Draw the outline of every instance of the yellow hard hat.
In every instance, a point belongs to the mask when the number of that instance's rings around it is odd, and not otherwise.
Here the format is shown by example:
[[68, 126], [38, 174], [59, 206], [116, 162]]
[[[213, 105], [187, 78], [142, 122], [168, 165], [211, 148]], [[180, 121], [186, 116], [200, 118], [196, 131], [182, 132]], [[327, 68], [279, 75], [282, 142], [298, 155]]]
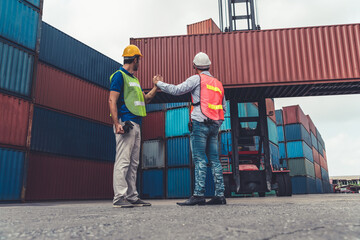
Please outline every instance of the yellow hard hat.
[[133, 45], [130, 45], [125, 48], [122, 56], [125, 57], [133, 57], [137, 55], [142, 56], [142, 55], [139, 48], [137, 46]]

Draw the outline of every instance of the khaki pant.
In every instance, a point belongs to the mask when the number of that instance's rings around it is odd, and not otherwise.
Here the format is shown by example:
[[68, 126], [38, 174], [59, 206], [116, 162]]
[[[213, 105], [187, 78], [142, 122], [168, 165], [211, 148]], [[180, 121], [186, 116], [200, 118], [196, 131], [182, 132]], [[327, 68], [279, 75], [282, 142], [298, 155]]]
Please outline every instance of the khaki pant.
[[[114, 165], [113, 178], [114, 199], [113, 200], [114, 203], [121, 198], [127, 199], [131, 201], [136, 201], [138, 198], [138, 193], [136, 189], [137, 168], [139, 164], [141, 139], [140, 126], [136, 123], [132, 122], [134, 126], [133, 129], [130, 129], [129, 133], [121, 134], [115, 134], [116, 141], [116, 156]], [[120, 124], [123, 125], [125, 124], [119, 120]], [[113, 128], [115, 133], [115, 125]]]

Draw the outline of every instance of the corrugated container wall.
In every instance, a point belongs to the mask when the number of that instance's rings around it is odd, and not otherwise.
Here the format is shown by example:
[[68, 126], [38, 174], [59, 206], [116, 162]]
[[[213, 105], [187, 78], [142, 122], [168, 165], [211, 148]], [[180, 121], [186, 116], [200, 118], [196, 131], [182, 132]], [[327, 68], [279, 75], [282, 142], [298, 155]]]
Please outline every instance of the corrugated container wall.
[[71, 158], [45, 154], [34, 153], [30, 153], [28, 164], [27, 183], [25, 195], [25, 200], [31, 201], [34, 200], [49, 200], [72, 199], [111, 199], [113, 195], [112, 183], [113, 163], [97, 161], [93, 161], [85, 159]]
[[142, 189], [141, 193], [143, 198], [163, 198], [164, 196], [164, 170], [160, 169], [154, 169], [150, 170], [144, 170], [142, 173]]
[[34, 55], [26, 51], [24, 51], [19, 48], [4, 42], [0, 40], [0, 88], [5, 90], [11, 92], [26, 96], [30, 96], [31, 92], [32, 81], [32, 77], [34, 64]]
[[242, 86], [276, 85], [300, 83], [310, 84], [318, 82], [339, 79], [350, 81], [360, 77], [360, 24], [344, 25], [285, 29], [253, 31], [236, 31], [228, 33], [176, 36], [145, 38], [131, 39], [130, 42], [140, 48], [144, 56], [138, 74], [143, 89], [149, 89], [153, 87], [150, 79], [156, 74], [162, 74], [167, 83], [179, 84], [193, 74], [192, 61], [196, 53], [202, 51], [208, 54], [212, 62], [212, 74], [221, 80], [225, 87], [230, 86], [244, 87]]
[[110, 161], [114, 161], [115, 157], [115, 139], [112, 127], [88, 121], [45, 109], [44, 108], [34, 107], [34, 111], [31, 141], [31, 150], [74, 157]]
[[142, 139], [143, 141], [160, 138], [165, 139], [165, 112], [161, 111], [159, 112], [155, 112], [147, 113], [147, 116], [143, 118], [142, 123], [141, 129]]
[[305, 116], [308, 118], [308, 119], [310, 131], [312, 132], [315, 137], [316, 137], [316, 133], [317, 131], [315, 125], [312, 120], [310, 116], [308, 115]]
[[2, 0], [0, 3], [0, 36], [34, 51], [35, 51], [37, 40], [37, 36], [39, 24], [39, 10], [36, 10], [27, 3], [21, 0]]
[[291, 106], [285, 107], [283, 109], [283, 113], [284, 123], [285, 125], [290, 124], [300, 123], [305, 127], [308, 132], [310, 132], [310, 128], [308, 119], [304, 113], [303, 112], [299, 105], [293, 105], [295, 106]]
[[165, 121], [165, 136], [167, 137], [182, 136], [186, 135], [190, 133], [189, 130], [188, 126], [190, 119], [189, 112], [189, 108], [185, 107], [187, 108], [180, 108], [169, 110], [166, 112]]
[[25, 0], [28, 2], [39, 8], [40, 6], [40, 0]]
[[37, 76], [35, 94], [34, 96], [36, 104], [63, 111], [108, 124], [113, 123], [109, 115], [108, 99], [109, 95], [109, 91], [78, 78], [41, 63], [39, 63], [37, 67]]
[[175, 168], [171, 169], [168, 169], [167, 176], [167, 197], [170, 198], [182, 198], [189, 197], [191, 194], [191, 185], [190, 168]]
[[190, 141], [189, 137], [180, 137], [176, 138], [172, 138], [167, 140], [167, 162], [168, 166], [178, 166], [189, 165], [190, 163]]
[[218, 33], [222, 32], [221, 31], [214, 21], [211, 18], [209, 19], [192, 24], [187, 25], [187, 33], [188, 35], [197, 34], [217, 33]]
[[165, 148], [163, 140], [148, 140], [150, 141], [145, 141], [142, 146], [142, 167], [143, 169], [156, 167], [157, 168], [164, 167], [165, 165]]
[[30, 107], [30, 102], [12, 96], [6, 95], [0, 93], [0, 144], [11, 145], [25, 147], [27, 138], [29, 117]]
[[0, 201], [17, 201], [21, 200], [21, 194], [23, 183], [24, 168], [25, 152], [9, 149], [4, 148], [0, 148]]
[[40, 53], [39, 58], [40, 60], [90, 82], [101, 86], [109, 90], [110, 85], [109, 76], [120, 68], [121, 64], [111, 59], [73, 38], [44, 22], [43, 21], [42, 26], [40, 46]]

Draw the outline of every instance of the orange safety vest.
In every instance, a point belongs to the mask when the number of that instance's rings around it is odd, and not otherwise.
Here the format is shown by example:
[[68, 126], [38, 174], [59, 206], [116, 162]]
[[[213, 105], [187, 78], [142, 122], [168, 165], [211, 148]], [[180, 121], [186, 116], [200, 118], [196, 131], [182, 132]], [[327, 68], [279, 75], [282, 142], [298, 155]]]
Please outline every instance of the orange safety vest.
[[202, 113], [210, 119], [215, 120], [224, 120], [224, 113], [222, 104], [224, 96], [224, 90], [223, 86], [221, 82], [215, 78], [204, 74], [200, 74], [200, 103], [193, 104], [194, 106], [199, 105]]

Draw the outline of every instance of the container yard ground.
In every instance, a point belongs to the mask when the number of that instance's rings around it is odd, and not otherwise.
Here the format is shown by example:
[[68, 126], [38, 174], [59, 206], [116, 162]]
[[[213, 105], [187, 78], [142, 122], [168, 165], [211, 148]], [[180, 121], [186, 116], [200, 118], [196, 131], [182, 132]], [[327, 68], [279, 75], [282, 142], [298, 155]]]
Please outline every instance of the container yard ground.
[[111, 201], [51, 202], [16, 204], [0, 204], [0, 239], [68, 239], [72, 238], [91, 239], [360, 239], [360, 194], [326, 194], [322, 195], [299, 195], [281, 198], [276, 197], [256, 198], [234, 198], [228, 199], [228, 205], [222, 206], [207, 206], [181, 207], [174, 204], [180, 200], [152, 200], [153, 207], [126, 209], [112, 208]]

